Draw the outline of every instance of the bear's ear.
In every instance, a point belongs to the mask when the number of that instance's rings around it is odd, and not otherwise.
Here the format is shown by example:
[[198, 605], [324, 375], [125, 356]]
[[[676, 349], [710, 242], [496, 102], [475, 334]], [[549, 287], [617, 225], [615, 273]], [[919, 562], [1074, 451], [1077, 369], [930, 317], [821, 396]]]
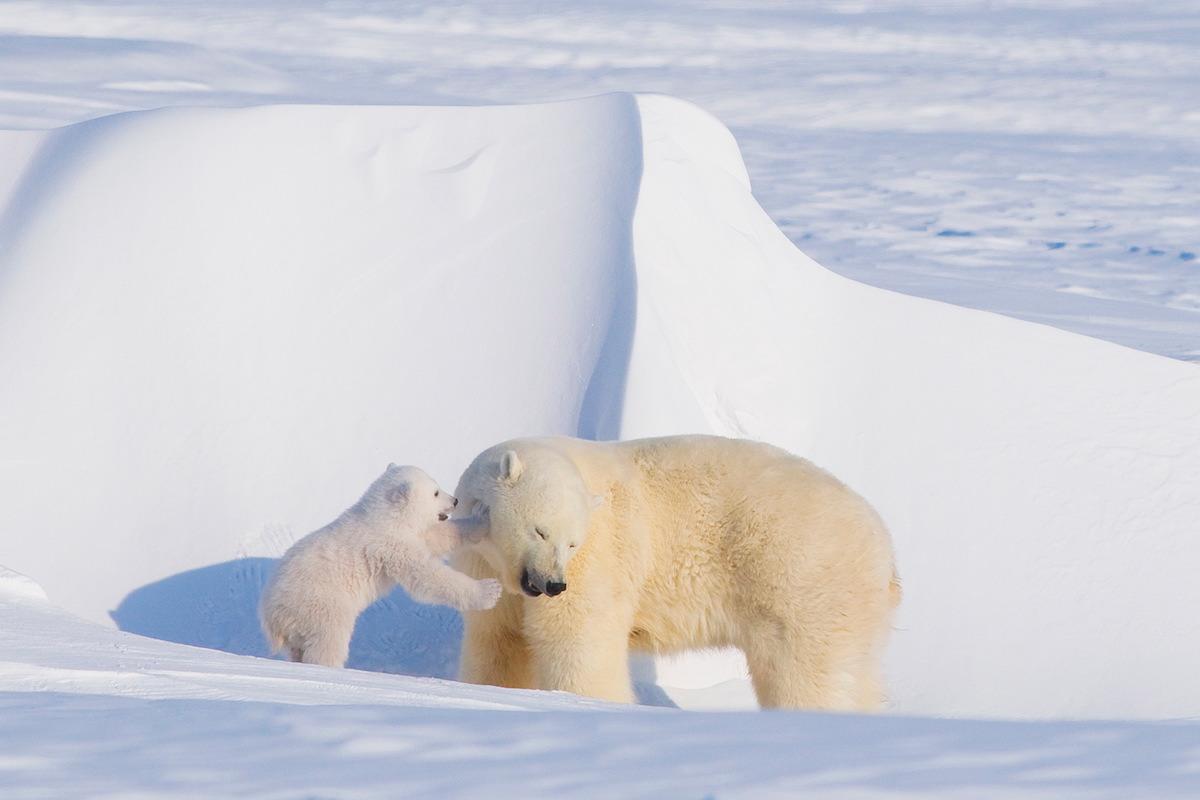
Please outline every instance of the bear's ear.
[[410, 491], [410, 483], [404, 482], [391, 487], [387, 490], [386, 497], [387, 501], [394, 505], [402, 505], [408, 502]]
[[401, 468], [395, 463], [393, 462], [388, 464], [387, 471], [389, 473], [398, 471]]
[[510, 450], [505, 452], [501, 459], [500, 466], [500, 476], [503, 481], [510, 484], [514, 484], [520, 477], [525, 467], [515, 451]]
[[590, 499], [590, 508], [594, 509], [600, 507], [604, 505], [606, 501], [603, 495], [593, 495]]

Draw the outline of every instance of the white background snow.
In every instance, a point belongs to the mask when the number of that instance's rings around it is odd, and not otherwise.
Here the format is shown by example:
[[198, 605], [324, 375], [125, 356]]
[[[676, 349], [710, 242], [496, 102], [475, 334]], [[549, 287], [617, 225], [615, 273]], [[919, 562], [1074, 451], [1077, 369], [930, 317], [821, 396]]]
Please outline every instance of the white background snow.
[[[0, 2], [0, 430], [0, 590], [0, 784], [6, 796], [656, 796], [1195, 796], [1200, 783], [1200, 646], [1194, 626], [1200, 509], [1200, 371], [1200, 237], [1200, 5], [1099, 3], [573, 4], [550, 12], [534, 4]], [[341, 510], [389, 460], [421, 463], [449, 487], [475, 452], [500, 439], [539, 432], [615, 438], [692, 431], [767, 439], [829, 466], [877, 504], [894, 533], [907, 593], [888, 663], [893, 715], [876, 718], [615, 708], [566, 696], [454, 684], [456, 615], [394, 594], [363, 616], [347, 672], [265, 661], [252, 607], [273, 556]], [[753, 708], [736, 655], [702, 654], [636, 667], [644, 702], [696, 708]], [[699, 105], [641, 93], [528, 106], [494, 106], [613, 92], [663, 92]]]
[[0, 2], [0, 128], [45, 128], [124, 110], [174, 105], [238, 105], [280, 102], [398, 104], [510, 103], [571, 98], [611, 91], [661, 92], [695, 102], [721, 119], [737, 137], [759, 201], [789, 238], [824, 266], [869, 283], [1049, 323], [1179, 358], [1200, 359], [1200, 142], [1200, 6], [1193, 0], [1059, 0], [724, 2], [619, 1], [562, 3], [288, 2], [66, 2]]

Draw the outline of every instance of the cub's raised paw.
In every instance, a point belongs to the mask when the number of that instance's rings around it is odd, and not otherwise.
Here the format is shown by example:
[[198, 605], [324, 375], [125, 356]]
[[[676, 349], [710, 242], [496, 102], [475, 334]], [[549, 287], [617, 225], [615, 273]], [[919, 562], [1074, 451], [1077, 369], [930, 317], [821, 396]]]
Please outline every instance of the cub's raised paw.
[[495, 606], [501, 596], [502, 590], [501, 584], [496, 579], [485, 579], [477, 581], [477, 595], [469, 610], [484, 610], [489, 609]]

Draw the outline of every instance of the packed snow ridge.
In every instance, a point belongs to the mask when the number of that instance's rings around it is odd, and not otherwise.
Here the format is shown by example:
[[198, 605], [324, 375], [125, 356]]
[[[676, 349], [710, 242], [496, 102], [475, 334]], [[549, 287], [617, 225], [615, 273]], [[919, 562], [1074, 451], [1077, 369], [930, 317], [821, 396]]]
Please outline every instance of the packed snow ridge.
[[[5, 566], [36, 579], [54, 604], [82, 617], [153, 637], [251, 655], [265, 654], [252, 609], [273, 557], [342, 507], [390, 460], [420, 464], [447, 486], [482, 447], [519, 434], [566, 434], [608, 439], [698, 431], [765, 440], [815, 460], [871, 499], [893, 531], [906, 592], [888, 665], [893, 706], [904, 713], [1022, 717], [1174, 717], [1200, 714], [1200, 644], [1181, 610], [1199, 605], [1200, 373], [1194, 366], [1031, 323], [878, 290], [832, 274], [795, 249], [757, 205], [733, 136], [707, 113], [671, 97], [617, 94], [546, 105], [430, 108], [281, 106], [126, 113], [45, 132], [0, 132], [0, 408], [0, 484], [22, 488], [0, 504]], [[351, 654], [352, 667], [451, 678], [460, 623], [447, 609], [414, 606], [398, 593], [367, 612]], [[648, 698], [690, 704], [747, 696], [736, 656], [704, 654], [637, 667]], [[9, 688], [53, 689], [57, 656], [52, 645], [25, 648], [29, 661], [0, 673]], [[214, 674], [243, 659], [196, 655]], [[375, 687], [407, 685], [354, 675]]]

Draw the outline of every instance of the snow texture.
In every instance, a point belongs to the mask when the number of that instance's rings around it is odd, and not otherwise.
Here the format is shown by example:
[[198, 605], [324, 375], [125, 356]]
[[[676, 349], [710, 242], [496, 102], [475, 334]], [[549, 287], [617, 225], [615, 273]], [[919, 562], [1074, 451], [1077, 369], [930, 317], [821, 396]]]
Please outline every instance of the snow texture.
[[556, 693], [509, 690], [239, 657], [138, 637], [80, 620], [38, 599], [8, 593], [8, 581], [0, 582], [0, 687], [0, 776], [6, 800], [58, 797], [225, 797], [484, 798], [526, 796], [655, 798], [664, 797], [777, 798], [1006, 798], [1194, 797], [1200, 766], [1195, 723], [1143, 722], [991, 722], [900, 717], [745, 712], [703, 716], [657, 709], [620, 707]]
[[529, 1], [489, 2], [191, 2], [11, 0], [0, 5], [0, 128], [46, 128], [121, 111], [171, 105], [249, 105], [266, 103], [477, 104], [557, 100], [613, 91], [662, 92], [693, 101], [729, 124], [741, 144], [760, 203], [801, 250], [840, 273], [878, 286], [1029, 319], [1178, 358], [1200, 360], [1200, 118], [1200, 4], [1193, 0], [1132, 3], [1115, 0], [958, 0], [690, 3], [679, 0], [589, 0], [550, 7]]
[[[1195, 519], [1200, 518], [1200, 375], [1193, 366], [1040, 326], [866, 287], [825, 271], [795, 249], [754, 202], [733, 138], [715, 119], [677, 99], [615, 95], [528, 107], [444, 108], [269, 107], [235, 110], [170, 110], [113, 116], [44, 134], [5, 215], [9, 244], [0, 260], [0, 373], [15, 376], [0, 418], [4, 483], [24, 487], [0, 509], [0, 529], [25, 532], [7, 547], [8, 566], [38, 577], [54, 601], [93, 618], [184, 641], [255, 653], [247, 607], [273, 555], [335, 514], [389, 459], [424, 464], [445, 486], [482, 446], [516, 434], [557, 433], [611, 438], [698, 430], [768, 440], [830, 467], [873, 501], [893, 530], [907, 592], [889, 665], [895, 706], [904, 712], [1034, 716], [1160, 716], [1200, 712], [1193, 674], [1200, 665], [1200, 645], [1166, 609], [1200, 603], [1192, 567]], [[416, 629], [445, 632], [406, 672], [448, 675], [455, 618], [435, 610]], [[695, 671], [664, 661], [659, 682], [689, 688], [741, 676], [740, 665]], [[361, 645], [357, 665], [380, 665]]]
[[[0, 5], [0, 128], [0, 160], [0, 487], [0, 781], [6, 797], [153, 795], [452, 797], [553, 793], [565, 796], [1189, 797], [1200, 787], [1197, 723], [1161, 721], [1200, 716], [1196, 519], [1200, 519], [1200, 371], [1178, 359], [1200, 354], [1195, 207], [1196, 27], [1186, 2], [1133, 10], [1092, 1], [1039, 10], [1010, 2], [921, 9], [899, 2], [799, 10], [764, 4], [753, 15], [714, 5], [693, 14], [671, 4], [581, 6], [552, 19], [521, 6], [7, 3]], [[266, 660], [253, 606], [276, 556], [345, 507], [389, 460], [420, 464], [446, 486], [481, 448], [511, 436], [554, 433], [611, 438], [702, 431], [767, 440], [814, 459], [870, 498], [893, 530], [906, 592], [888, 665], [893, 717], [731, 713], [720, 718], [452, 683], [460, 620], [394, 592], [360, 619], [347, 672]], [[753, 708], [738, 655], [705, 653], [634, 664], [645, 704]], [[489, 107], [488, 100], [558, 97], [626, 86], [683, 91], [733, 126], [673, 97], [617, 93], [566, 102]], [[948, 305], [857, 283], [845, 275], [959, 303]], [[110, 113], [160, 105], [246, 106]]]

